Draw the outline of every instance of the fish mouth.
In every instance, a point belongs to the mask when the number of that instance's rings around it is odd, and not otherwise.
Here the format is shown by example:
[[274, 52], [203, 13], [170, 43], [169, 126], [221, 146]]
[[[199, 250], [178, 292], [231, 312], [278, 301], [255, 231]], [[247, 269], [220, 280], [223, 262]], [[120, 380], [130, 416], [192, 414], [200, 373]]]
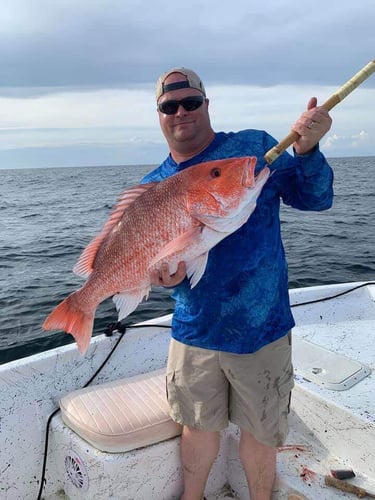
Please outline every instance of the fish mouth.
[[251, 188], [255, 186], [255, 179], [254, 174], [255, 164], [252, 158], [249, 158], [243, 172], [242, 179], [242, 184], [244, 187]]
[[255, 164], [249, 160], [248, 164], [247, 164], [242, 177], [242, 185], [245, 187], [250, 189], [256, 187], [260, 183], [264, 184], [264, 183], [268, 178], [270, 174], [270, 169], [266, 166], [255, 175], [254, 174]]

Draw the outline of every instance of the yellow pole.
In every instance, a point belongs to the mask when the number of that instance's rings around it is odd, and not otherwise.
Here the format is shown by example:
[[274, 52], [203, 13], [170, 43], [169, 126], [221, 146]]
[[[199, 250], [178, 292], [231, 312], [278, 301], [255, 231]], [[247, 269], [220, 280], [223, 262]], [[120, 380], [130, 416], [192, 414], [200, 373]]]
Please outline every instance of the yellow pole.
[[[375, 70], [375, 59], [366, 65], [331, 96], [322, 106], [329, 111], [340, 102], [371, 75]], [[267, 164], [271, 164], [290, 146], [298, 139], [299, 135], [293, 131], [281, 141], [267, 152], [264, 157]]]

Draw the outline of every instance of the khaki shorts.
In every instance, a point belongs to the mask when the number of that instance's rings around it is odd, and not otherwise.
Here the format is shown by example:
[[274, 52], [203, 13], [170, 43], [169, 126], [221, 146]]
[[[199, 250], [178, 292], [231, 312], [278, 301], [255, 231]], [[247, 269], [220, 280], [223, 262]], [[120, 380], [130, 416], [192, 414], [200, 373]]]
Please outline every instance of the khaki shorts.
[[276, 447], [284, 443], [288, 430], [287, 418], [289, 412], [291, 391], [293, 386], [293, 368], [291, 360], [291, 335], [288, 334], [252, 354], [234, 354], [189, 346], [172, 339], [170, 344], [167, 374], [167, 394], [173, 420], [183, 425], [209, 431], [220, 431], [227, 428], [229, 420], [251, 434], [259, 441], [269, 446]]

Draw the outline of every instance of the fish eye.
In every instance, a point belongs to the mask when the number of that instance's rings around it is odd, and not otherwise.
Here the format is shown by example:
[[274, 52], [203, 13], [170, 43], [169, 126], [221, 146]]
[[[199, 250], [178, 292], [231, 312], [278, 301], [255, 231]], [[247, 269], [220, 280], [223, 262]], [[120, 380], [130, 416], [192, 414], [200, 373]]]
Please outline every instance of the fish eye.
[[221, 176], [221, 172], [220, 168], [213, 168], [210, 173], [213, 178], [216, 178]]

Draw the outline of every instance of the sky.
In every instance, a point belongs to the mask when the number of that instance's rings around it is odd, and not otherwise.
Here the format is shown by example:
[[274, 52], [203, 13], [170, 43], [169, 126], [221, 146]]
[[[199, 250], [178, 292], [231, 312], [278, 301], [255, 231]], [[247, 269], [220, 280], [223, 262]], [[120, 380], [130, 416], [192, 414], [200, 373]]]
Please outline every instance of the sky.
[[[123, 0], [1, 0], [0, 19], [0, 168], [8, 168], [159, 164], [169, 152], [159, 127], [154, 94], [155, 82], [160, 74], [176, 65], [191, 68], [200, 75], [206, 87], [212, 124], [215, 130], [233, 131], [249, 128], [265, 129], [279, 141], [286, 136], [312, 95], [322, 103], [367, 63], [375, 59], [375, 0], [348, 2], [338, 0], [307, 2], [291, 0], [235, 0], [228, 2], [190, 0], [186, 2]], [[327, 157], [375, 155], [375, 74], [331, 111], [333, 126], [319, 144]]]

